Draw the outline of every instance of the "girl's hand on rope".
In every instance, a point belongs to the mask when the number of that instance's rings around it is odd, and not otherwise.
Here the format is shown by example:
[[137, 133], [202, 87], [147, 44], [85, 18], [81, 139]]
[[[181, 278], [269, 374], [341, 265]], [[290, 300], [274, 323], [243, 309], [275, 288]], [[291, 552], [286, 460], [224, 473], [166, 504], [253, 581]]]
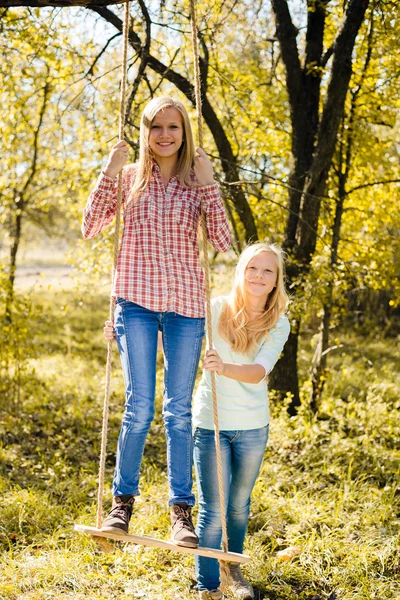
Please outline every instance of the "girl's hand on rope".
[[213, 178], [213, 166], [205, 151], [201, 148], [199, 146], [196, 150], [196, 154], [194, 162], [194, 171], [197, 179], [201, 187], [202, 186], [213, 185], [215, 182]]
[[129, 146], [127, 142], [123, 140], [119, 140], [112, 148], [105, 168], [103, 172], [107, 177], [115, 178], [121, 170], [128, 160], [129, 152]]
[[115, 333], [113, 323], [112, 321], [106, 321], [103, 330], [104, 339], [107, 341], [113, 341], [115, 338]]
[[207, 371], [213, 371], [220, 375], [223, 375], [225, 368], [225, 364], [220, 357], [215, 349], [207, 350], [205, 357], [203, 361], [203, 369]]

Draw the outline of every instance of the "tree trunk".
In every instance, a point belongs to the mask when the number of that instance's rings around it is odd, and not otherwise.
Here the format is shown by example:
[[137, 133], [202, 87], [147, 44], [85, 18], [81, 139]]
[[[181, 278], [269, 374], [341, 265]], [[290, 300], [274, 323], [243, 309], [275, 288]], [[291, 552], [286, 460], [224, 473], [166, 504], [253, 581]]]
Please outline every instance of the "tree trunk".
[[[301, 290], [302, 283], [308, 274], [316, 244], [321, 201], [323, 196], [336, 142], [339, 124], [344, 112], [344, 106], [352, 70], [352, 53], [357, 36], [370, 0], [350, 0], [342, 27], [335, 40], [331, 73], [322, 114], [319, 119], [320, 88], [325, 17], [328, 0], [313, 3], [313, 10], [308, 13], [306, 40], [305, 64], [301, 66], [296, 40], [297, 31], [293, 25], [286, 0], [271, 0], [277, 27], [277, 34], [286, 71], [286, 83], [291, 113], [292, 129], [292, 150], [294, 166], [290, 175], [291, 188], [289, 192], [289, 214], [286, 224], [283, 246], [289, 253], [289, 264], [287, 272], [288, 285], [292, 295]], [[300, 403], [297, 375], [297, 355], [300, 321], [296, 317], [292, 322], [292, 333], [285, 347], [285, 357], [278, 362], [271, 378], [272, 386], [292, 394], [291, 413]]]
[[[293, 165], [289, 177], [288, 212], [283, 243], [283, 248], [289, 253], [289, 261], [286, 274], [288, 286], [292, 293], [300, 289], [303, 271], [298, 259], [298, 229], [303, 220], [302, 211], [303, 191], [312, 165], [319, 124], [319, 111], [321, 74], [318, 68], [322, 59], [324, 31], [327, 1], [316, 4], [315, 11], [309, 11], [306, 39], [306, 50], [305, 65], [301, 65], [296, 42], [297, 31], [292, 23], [286, 0], [272, 0], [272, 6], [275, 13], [277, 32], [287, 76], [286, 82], [289, 99], [292, 129], [291, 161]], [[284, 353], [271, 374], [271, 386], [283, 395], [290, 393], [292, 397], [289, 411], [292, 415], [300, 403], [298, 375], [297, 370], [297, 359], [299, 340], [300, 320], [297, 316], [291, 319], [292, 331], [286, 344]]]
[[[292, 329], [285, 345], [283, 353], [277, 364], [269, 376], [269, 386], [277, 392], [281, 401], [289, 393], [291, 396], [291, 401], [288, 408], [288, 412], [292, 417], [296, 412], [299, 402], [299, 386], [297, 372], [297, 364], [298, 342], [299, 338], [298, 333], [299, 322], [295, 323], [295, 329], [293, 329], [293, 320], [292, 323]], [[296, 364], [296, 368], [292, 367]]]
[[341, 141], [338, 153], [338, 198], [336, 204], [332, 236], [330, 263], [331, 276], [328, 283], [326, 295], [323, 305], [323, 316], [321, 322], [319, 335], [320, 337], [313, 361], [311, 372], [312, 390], [311, 389], [310, 407], [313, 412], [317, 411], [326, 381], [331, 319], [333, 304], [334, 276], [338, 260], [338, 252], [340, 240], [340, 233], [345, 201], [347, 195], [346, 186], [351, 171], [354, 127], [356, 117], [357, 101], [360, 92], [371, 60], [373, 43], [374, 20], [372, 15], [369, 28], [367, 53], [359, 84], [351, 95], [351, 104], [347, 127], [346, 126], [346, 116], [343, 109], [341, 132]]
[[39, 144], [39, 137], [50, 95], [50, 83], [46, 80], [43, 90], [43, 97], [42, 104], [39, 111], [39, 117], [37, 126], [34, 131], [33, 144], [32, 160], [28, 177], [20, 190], [14, 190], [15, 216], [15, 225], [12, 238], [13, 242], [10, 251], [9, 278], [9, 288], [7, 292], [5, 314], [7, 321], [11, 322], [12, 305], [14, 298], [14, 285], [15, 279], [17, 254], [21, 238], [22, 226], [23, 217], [29, 202], [29, 189], [35, 179], [38, 168]]
[[7, 285], [7, 290], [5, 310], [5, 316], [6, 322], [11, 323], [12, 319], [12, 306], [14, 298], [14, 287], [16, 271], [16, 263], [17, 255], [21, 239], [22, 225], [22, 212], [18, 210], [15, 219], [15, 226], [13, 234], [12, 243], [10, 250], [9, 273]]
[[336, 205], [331, 248], [330, 267], [331, 272], [326, 294], [325, 300], [323, 304], [323, 315], [320, 327], [320, 338], [313, 362], [312, 373], [312, 386], [310, 407], [313, 412], [317, 411], [319, 403], [323, 390], [326, 378], [327, 359], [329, 348], [330, 326], [333, 303], [334, 273], [338, 262], [338, 251], [340, 239], [340, 231], [346, 194], [345, 185], [349, 173], [350, 165], [349, 161], [345, 173], [340, 173], [339, 178], [339, 195]]

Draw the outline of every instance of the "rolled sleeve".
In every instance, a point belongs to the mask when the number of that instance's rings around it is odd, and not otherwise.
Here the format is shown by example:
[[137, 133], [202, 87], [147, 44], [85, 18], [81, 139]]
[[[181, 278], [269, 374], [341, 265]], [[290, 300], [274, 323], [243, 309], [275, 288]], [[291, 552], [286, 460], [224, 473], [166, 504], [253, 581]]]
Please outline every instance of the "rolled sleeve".
[[215, 249], [220, 252], [225, 252], [231, 247], [231, 237], [225, 209], [221, 198], [219, 185], [216, 183], [208, 186], [203, 186], [199, 188], [201, 199], [203, 209], [206, 215], [208, 238]]
[[[115, 215], [117, 202], [118, 190], [118, 178], [112, 178], [101, 172], [94, 189], [89, 196], [88, 201], [83, 214], [82, 231], [84, 238], [92, 238], [98, 235], [105, 227], [111, 223]], [[131, 164], [124, 167], [122, 173], [123, 182], [122, 185], [122, 209], [124, 207], [134, 181], [137, 164]]]
[[82, 233], [85, 238], [92, 238], [96, 236], [113, 220], [116, 211], [117, 195], [117, 180], [109, 177], [102, 173], [98, 179], [95, 189], [90, 193], [89, 198], [83, 213]]
[[281, 314], [275, 326], [270, 330], [267, 338], [256, 355], [253, 362], [255, 364], [259, 364], [266, 369], [266, 375], [270, 373], [278, 360], [290, 333], [290, 323], [287, 317]]
[[270, 361], [265, 358], [261, 358], [261, 357], [257, 359], [256, 358], [253, 364], [262, 366], [265, 370], [265, 374], [261, 381], [266, 379], [267, 376], [271, 370], [272, 370]]

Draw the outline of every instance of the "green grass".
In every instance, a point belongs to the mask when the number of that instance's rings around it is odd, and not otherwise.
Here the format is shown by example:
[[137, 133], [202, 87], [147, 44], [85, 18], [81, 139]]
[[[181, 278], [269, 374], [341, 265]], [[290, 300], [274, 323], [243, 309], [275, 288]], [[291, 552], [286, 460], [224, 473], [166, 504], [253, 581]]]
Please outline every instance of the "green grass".
[[[343, 347], [331, 356], [331, 370], [318, 419], [307, 410], [308, 382], [303, 383], [304, 404], [296, 418], [288, 418], [285, 407], [271, 399], [272, 417], [270, 439], [261, 475], [254, 490], [246, 550], [253, 558], [243, 569], [254, 585], [257, 599], [284, 600], [342, 600], [400, 599], [400, 503], [399, 352], [393, 340], [362, 339], [348, 334], [339, 336]], [[91, 538], [73, 532], [74, 522], [95, 525], [98, 461], [101, 431], [105, 346], [102, 340], [102, 324], [108, 311], [108, 299], [85, 293], [36, 296], [39, 308], [33, 310], [28, 330], [34, 334], [23, 387], [15, 403], [0, 398], [0, 599], [104, 599], [142, 598], [174, 600], [196, 598], [193, 561], [190, 556], [116, 543], [108, 553], [98, 547]], [[160, 359], [157, 386], [157, 416], [153, 424], [142, 469], [142, 495], [135, 508], [131, 531], [162, 538], [169, 538], [164, 437], [160, 413], [162, 366]], [[116, 355], [113, 376], [107, 458], [105, 510], [109, 505], [117, 436], [123, 405], [122, 376]], [[300, 546], [301, 554], [286, 563], [278, 559], [277, 552], [289, 546]], [[305, 365], [309, 356], [306, 345], [302, 358]]]

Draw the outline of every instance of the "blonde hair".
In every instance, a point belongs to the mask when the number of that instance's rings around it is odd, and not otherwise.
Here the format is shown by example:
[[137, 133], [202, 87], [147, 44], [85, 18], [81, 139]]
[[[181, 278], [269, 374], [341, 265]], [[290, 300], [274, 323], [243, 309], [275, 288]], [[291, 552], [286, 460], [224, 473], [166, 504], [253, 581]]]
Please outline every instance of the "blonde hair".
[[182, 119], [183, 131], [183, 141], [178, 156], [178, 161], [176, 167], [176, 173], [180, 183], [185, 187], [190, 187], [193, 185], [192, 176], [192, 168], [194, 163], [195, 151], [192, 132], [188, 114], [184, 106], [181, 102], [170, 97], [158, 97], [152, 99], [145, 107], [141, 116], [140, 131], [139, 160], [136, 166], [136, 171], [135, 180], [129, 196], [128, 203], [137, 198], [144, 190], [148, 185], [152, 176], [153, 161], [153, 157], [151, 149], [149, 145], [149, 139], [152, 122], [158, 113], [168, 108], [174, 108], [179, 111]]
[[[285, 252], [277, 245], [260, 242], [248, 246], [242, 253], [236, 266], [235, 277], [232, 289], [228, 296], [228, 300], [221, 313], [219, 321], [219, 333], [230, 345], [233, 351], [241, 353], [251, 354], [268, 334], [269, 330], [274, 327], [280, 315], [285, 312], [290, 298], [285, 290], [284, 273]], [[256, 319], [251, 320], [247, 307], [245, 283], [245, 272], [250, 260], [264, 252], [272, 253], [276, 258], [278, 270], [275, 286], [269, 295], [263, 312]]]

